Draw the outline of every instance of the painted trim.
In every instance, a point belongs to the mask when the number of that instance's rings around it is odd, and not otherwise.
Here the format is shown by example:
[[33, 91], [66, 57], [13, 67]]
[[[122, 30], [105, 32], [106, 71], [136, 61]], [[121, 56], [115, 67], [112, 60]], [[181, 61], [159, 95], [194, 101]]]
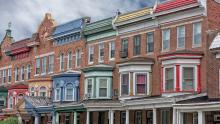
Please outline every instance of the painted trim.
[[[149, 95], [149, 93], [150, 87], [149, 89], [150, 85], [149, 72], [134, 72], [133, 75], [133, 95], [137, 96], [140, 95]], [[145, 74], [147, 78], [146, 82], [145, 83], [145, 93], [143, 94], [137, 94], [137, 89], [136, 85], [137, 87], [136, 79], [136, 75], [139, 74]]]
[[[176, 30], [177, 28], [176, 32], [177, 30], [176, 34], [177, 32], [177, 47], [175, 48], [180, 49], [185, 49], [185, 46], [186, 42], [185, 44], [186, 38], [186, 34], [185, 25], [179, 25], [181, 26], [177, 26]], [[180, 27], [183, 27], [184, 33], [184, 46], [183, 47], [179, 47], [179, 33]]]
[[35, 59], [48, 56], [50, 55], [54, 55], [56, 53], [54, 52], [50, 52], [48, 53], [47, 53], [35, 56]]
[[[176, 77], [175, 79], [176, 73], [176, 66], [174, 65], [168, 65], [170, 66], [165, 66], [163, 70], [163, 92], [172, 92], [176, 90], [176, 84], [177, 86], [176, 81]], [[174, 83], [173, 86], [174, 84], [173, 89], [172, 91], [167, 91], [165, 88], [166, 81], [165, 80], [166, 75], [164, 74], [166, 74], [165, 71], [167, 68], [173, 68], [174, 73], [173, 71], [174, 74], [173, 77], [174, 75]]]
[[179, 64], [200, 64], [200, 59], [173, 59], [169, 60], [166, 60], [162, 61], [162, 65], [166, 66], [165, 65]]
[[[195, 48], [203, 46], [202, 45], [202, 28], [203, 30], [202, 22], [196, 22], [194, 23], [193, 24], [193, 29], [192, 34], [193, 32], [192, 37], [192, 48]], [[196, 24], [200, 24], [201, 31], [200, 29], [201, 33], [200, 31], [201, 36], [200, 39], [200, 44], [195, 44], [195, 43], [194, 39], [195, 41], [194, 36], [195, 31], [194, 33], [195, 25]]]
[[[167, 28], [165, 29], [162, 29], [162, 39], [161, 37], [162, 41], [162, 50], [160, 51], [165, 52], [166, 52], [170, 50], [170, 42], [171, 38], [170, 33], [171, 35], [171, 29]], [[167, 30], [169, 33], [168, 32], [169, 36], [169, 43], [167, 44], [169, 44], [167, 49], [165, 49], [163, 48], [164, 44], [163, 41], [164, 41], [163, 37], [164, 39], [164, 31]]]
[[[130, 76], [131, 78], [130, 74], [131, 76], [130, 72], [120, 72], [120, 96], [122, 97], [126, 96], [130, 96]], [[122, 75], [125, 74], [129, 74], [129, 78], [128, 82], [129, 80], [128, 85], [128, 93], [129, 94], [125, 95], [122, 96], [122, 91], [121, 93], [122, 89], [122, 86], [121, 88], [122, 81], [121, 83], [122, 79]]]
[[[111, 41], [108, 43], [109, 47], [109, 59], [110, 61], [114, 61], [115, 59], [115, 54], [113, 58], [111, 58], [111, 51], [112, 47], [111, 44], [114, 43], [114, 47], [116, 44], [115, 41]], [[116, 53], [115, 47], [116, 48], [115, 46], [114, 49]]]

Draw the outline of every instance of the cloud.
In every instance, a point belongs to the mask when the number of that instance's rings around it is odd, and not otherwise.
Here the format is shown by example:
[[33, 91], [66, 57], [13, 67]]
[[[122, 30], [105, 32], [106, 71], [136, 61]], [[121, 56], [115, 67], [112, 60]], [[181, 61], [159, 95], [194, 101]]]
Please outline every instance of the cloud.
[[60, 24], [72, 20], [85, 16], [88, 16], [92, 18], [92, 21], [98, 20], [104, 18], [110, 17], [115, 15], [116, 10], [118, 9], [122, 12], [126, 12], [130, 11], [135, 10], [144, 6], [152, 6], [155, 0], [11, 0], [7, 1], [0, 0], [0, 13], [1, 17], [0, 30], [0, 42], [5, 35], [5, 31], [7, 28], [8, 22], [12, 22], [12, 34], [16, 41], [28, 37], [30, 37], [32, 33], [36, 32], [38, 26], [42, 20], [46, 12], [50, 12], [57, 23]]

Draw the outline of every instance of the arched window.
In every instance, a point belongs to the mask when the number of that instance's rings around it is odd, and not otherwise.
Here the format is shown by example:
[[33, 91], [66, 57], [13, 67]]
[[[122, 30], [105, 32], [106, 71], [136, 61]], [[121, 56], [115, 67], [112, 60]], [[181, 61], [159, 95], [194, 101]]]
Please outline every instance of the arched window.
[[35, 88], [33, 87], [31, 87], [30, 92], [30, 96], [34, 96], [35, 94]]
[[55, 90], [55, 101], [59, 101], [61, 97], [61, 91], [60, 86], [61, 85], [57, 84]]
[[45, 97], [46, 97], [46, 88], [47, 87], [43, 86], [41, 87], [40, 88], [40, 96]]
[[73, 100], [74, 93], [73, 92], [73, 84], [69, 83], [66, 85], [66, 99], [67, 101], [72, 100]]

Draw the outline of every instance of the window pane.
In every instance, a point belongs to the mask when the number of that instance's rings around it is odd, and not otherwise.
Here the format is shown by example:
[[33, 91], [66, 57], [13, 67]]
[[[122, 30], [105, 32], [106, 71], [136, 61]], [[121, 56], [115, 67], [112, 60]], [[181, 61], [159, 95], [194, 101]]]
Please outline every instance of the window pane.
[[110, 43], [110, 58], [114, 58], [115, 54], [115, 42], [113, 41], [111, 42]]
[[136, 56], [134, 55], [139, 55], [140, 53], [141, 48], [140, 50], [141, 46], [140, 48], [141, 42], [141, 36], [139, 35], [135, 36], [134, 35], [133, 44], [133, 55]]
[[180, 26], [178, 27], [177, 28], [177, 33], [178, 31], [177, 35], [178, 34], [177, 38], [178, 42], [177, 44], [178, 46], [176, 47], [180, 48], [184, 48], [185, 46], [185, 26]]
[[68, 54], [68, 67], [67, 65], [68, 69], [70, 69], [72, 68], [72, 53], [71, 50]]
[[40, 59], [38, 59], [40, 58], [36, 59], [36, 74], [40, 74]]
[[46, 68], [47, 58], [45, 57], [43, 57], [42, 64], [42, 73], [46, 74], [44, 73], [46, 73]]
[[146, 93], [146, 89], [147, 75], [145, 74], [136, 74], [136, 88], [137, 92], [136, 90], [137, 94], [142, 94]]
[[129, 74], [122, 74], [121, 77], [121, 95], [128, 95], [129, 81]]
[[49, 58], [49, 63], [48, 72], [53, 72], [54, 64], [54, 55], [50, 55]]
[[90, 94], [92, 93], [92, 79], [87, 79], [87, 93]]
[[102, 97], [107, 97], [107, 79], [100, 79], [99, 82], [99, 96]]
[[99, 61], [103, 61], [104, 59], [104, 43], [100, 43], [99, 46]]
[[89, 62], [93, 62], [94, 56], [94, 47], [93, 46], [89, 46]]
[[169, 90], [167, 91], [171, 90], [174, 90], [174, 68], [166, 68], [165, 71], [165, 90]]
[[193, 26], [193, 36], [194, 42], [193, 40], [193, 45], [200, 45], [201, 43], [201, 23], [200, 22], [198, 23], [194, 23]]
[[80, 67], [81, 63], [81, 51], [82, 50], [78, 49], [76, 51], [76, 67]]
[[136, 111], [135, 114], [135, 124], [142, 124], [142, 112], [140, 111]]
[[64, 70], [64, 56], [63, 52], [60, 56], [60, 69], [61, 71]]
[[121, 50], [125, 52], [129, 51], [128, 50], [128, 39], [126, 38], [127, 39], [122, 39], [121, 46]]
[[183, 84], [182, 82], [183, 86], [183, 90], [194, 90], [194, 68], [192, 67], [183, 67]]

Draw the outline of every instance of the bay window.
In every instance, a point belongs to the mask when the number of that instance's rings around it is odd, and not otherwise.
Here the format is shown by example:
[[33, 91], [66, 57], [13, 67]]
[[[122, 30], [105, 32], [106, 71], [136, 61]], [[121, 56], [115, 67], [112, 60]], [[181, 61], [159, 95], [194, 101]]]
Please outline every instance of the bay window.
[[177, 48], [184, 48], [185, 46], [185, 26], [181, 26], [177, 27]]
[[140, 54], [141, 48], [141, 35], [136, 35], [135, 37], [134, 35], [133, 42], [133, 55], [135, 56]]
[[81, 63], [81, 49], [77, 49], [76, 52], [76, 67], [80, 67]]
[[164, 72], [165, 76], [165, 91], [173, 91], [174, 89], [174, 67], [168, 67], [170, 68], [165, 68], [165, 74]]
[[60, 55], [60, 71], [64, 71], [64, 54], [62, 52]]
[[88, 78], [87, 81], [87, 85], [86, 94], [88, 98], [91, 98], [92, 97], [93, 87], [93, 79], [92, 78]]
[[124, 73], [126, 74], [121, 74], [121, 95], [129, 95], [129, 73]]
[[67, 65], [68, 69], [71, 69], [73, 64], [73, 59], [72, 52], [70, 50], [68, 53], [68, 60]]
[[135, 76], [135, 80], [136, 90], [136, 94], [145, 94], [147, 90], [146, 91], [147, 81], [147, 74], [145, 73], [136, 73]]
[[48, 64], [49, 62], [48, 68], [48, 72], [51, 73], [53, 72], [54, 64], [54, 55], [50, 55], [49, 57], [49, 61]]
[[66, 100], [73, 100], [74, 96], [73, 93], [74, 95], [73, 90], [74, 92], [73, 88], [73, 84], [70, 84], [70, 83], [66, 85], [66, 97], [65, 95]]
[[200, 47], [201, 45], [201, 35], [202, 31], [201, 26], [201, 22], [196, 22], [198, 23], [194, 23], [193, 26], [193, 46], [196, 47]]
[[194, 88], [195, 80], [195, 71], [194, 67], [183, 67], [182, 70], [183, 75], [182, 76], [183, 79], [182, 82], [183, 80], [182, 85], [182, 90], [186, 91], [190, 91], [196, 89]]
[[106, 78], [100, 78], [99, 81], [99, 97], [107, 97], [108, 95], [108, 79]]
[[114, 59], [115, 57], [115, 42], [113, 41], [112, 40], [109, 44], [109, 56], [110, 60]]
[[94, 57], [94, 46], [89, 46], [89, 64], [93, 63]]
[[103, 62], [104, 60], [104, 43], [100, 43], [99, 46], [99, 62]]
[[35, 74], [37, 75], [40, 74], [40, 58], [37, 58], [36, 61], [36, 70]]
[[46, 69], [47, 57], [43, 57], [42, 60], [42, 75], [45, 75], [46, 73]]
[[162, 32], [162, 51], [166, 51], [170, 49], [170, 29], [163, 29]]

